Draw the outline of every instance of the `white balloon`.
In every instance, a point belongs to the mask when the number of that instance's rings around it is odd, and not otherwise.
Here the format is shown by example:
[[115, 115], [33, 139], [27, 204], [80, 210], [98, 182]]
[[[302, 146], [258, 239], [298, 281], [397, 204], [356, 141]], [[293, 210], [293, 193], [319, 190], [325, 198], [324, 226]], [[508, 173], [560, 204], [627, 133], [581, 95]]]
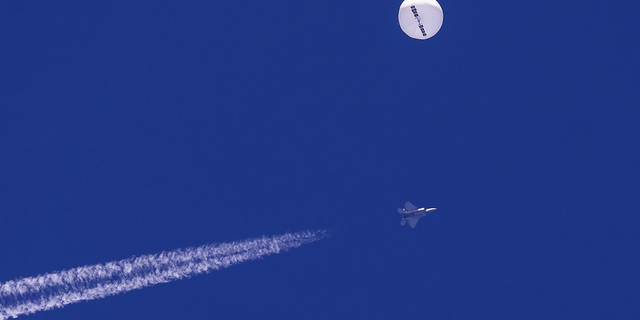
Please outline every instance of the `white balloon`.
[[405, 0], [400, 7], [398, 15], [398, 19], [401, 29], [411, 38], [424, 40], [434, 36], [441, 28], [443, 21], [443, 12], [441, 7], [436, 0]]

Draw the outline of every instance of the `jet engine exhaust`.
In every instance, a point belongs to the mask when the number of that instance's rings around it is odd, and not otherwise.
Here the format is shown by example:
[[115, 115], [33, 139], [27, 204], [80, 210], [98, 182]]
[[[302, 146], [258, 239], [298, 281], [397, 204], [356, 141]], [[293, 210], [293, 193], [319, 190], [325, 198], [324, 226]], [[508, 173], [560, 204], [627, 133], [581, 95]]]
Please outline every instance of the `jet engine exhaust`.
[[142, 256], [100, 264], [79, 267], [62, 271], [0, 283], [0, 320], [52, 309], [78, 302], [92, 300], [185, 278], [232, 266], [239, 263], [260, 258], [322, 239], [328, 235], [326, 229], [317, 231], [304, 231], [276, 236], [259, 238], [227, 243], [212, 244]]

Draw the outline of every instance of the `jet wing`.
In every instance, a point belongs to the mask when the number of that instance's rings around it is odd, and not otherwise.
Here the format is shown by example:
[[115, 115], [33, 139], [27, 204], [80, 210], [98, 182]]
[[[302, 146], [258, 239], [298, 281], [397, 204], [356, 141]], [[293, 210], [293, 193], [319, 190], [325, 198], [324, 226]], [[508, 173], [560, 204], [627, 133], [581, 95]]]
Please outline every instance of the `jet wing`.
[[417, 216], [419, 217], [413, 217], [408, 219], [409, 226], [412, 228], [416, 228], [414, 227], [418, 224], [417, 223], [422, 216]]
[[405, 211], [409, 212], [419, 209], [416, 206], [407, 201], [405, 204], [405, 208], [404, 206]]

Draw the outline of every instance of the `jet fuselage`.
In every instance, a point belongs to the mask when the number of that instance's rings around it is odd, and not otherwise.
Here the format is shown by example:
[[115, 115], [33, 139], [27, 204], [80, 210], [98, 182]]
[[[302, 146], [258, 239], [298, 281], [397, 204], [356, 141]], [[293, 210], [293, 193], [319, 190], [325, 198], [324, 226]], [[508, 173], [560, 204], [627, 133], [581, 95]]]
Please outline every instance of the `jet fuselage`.
[[426, 212], [433, 211], [437, 209], [435, 208], [419, 208], [419, 209], [411, 211], [405, 211], [403, 210], [402, 214], [402, 218], [405, 219], [411, 218], [414, 217], [421, 217], [426, 215]]
[[404, 208], [398, 208], [398, 212], [402, 214], [401, 226], [408, 222], [411, 228], [414, 228], [420, 218], [426, 215], [427, 212], [432, 211], [437, 209], [435, 208], [418, 208], [409, 202], [406, 203]]

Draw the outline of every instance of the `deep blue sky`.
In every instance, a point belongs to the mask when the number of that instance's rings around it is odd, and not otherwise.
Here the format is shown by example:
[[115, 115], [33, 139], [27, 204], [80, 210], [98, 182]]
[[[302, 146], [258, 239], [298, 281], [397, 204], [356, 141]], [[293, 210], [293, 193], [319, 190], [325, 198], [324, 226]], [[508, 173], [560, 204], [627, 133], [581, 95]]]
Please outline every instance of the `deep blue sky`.
[[[437, 36], [421, 42], [405, 36], [396, 23], [400, 1], [250, 1], [232, 1], [2, 1], [0, 11], [0, 281], [177, 248], [309, 229], [338, 228], [333, 237], [281, 254], [198, 277], [25, 317], [32, 319], [574, 319], [636, 318], [640, 311], [640, 235], [640, 39], [639, 4], [634, 2], [482, 1], [441, 1], [445, 22]], [[416, 229], [402, 228], [396, 208], [407, 202], [439, 209], [421, 220]]]

